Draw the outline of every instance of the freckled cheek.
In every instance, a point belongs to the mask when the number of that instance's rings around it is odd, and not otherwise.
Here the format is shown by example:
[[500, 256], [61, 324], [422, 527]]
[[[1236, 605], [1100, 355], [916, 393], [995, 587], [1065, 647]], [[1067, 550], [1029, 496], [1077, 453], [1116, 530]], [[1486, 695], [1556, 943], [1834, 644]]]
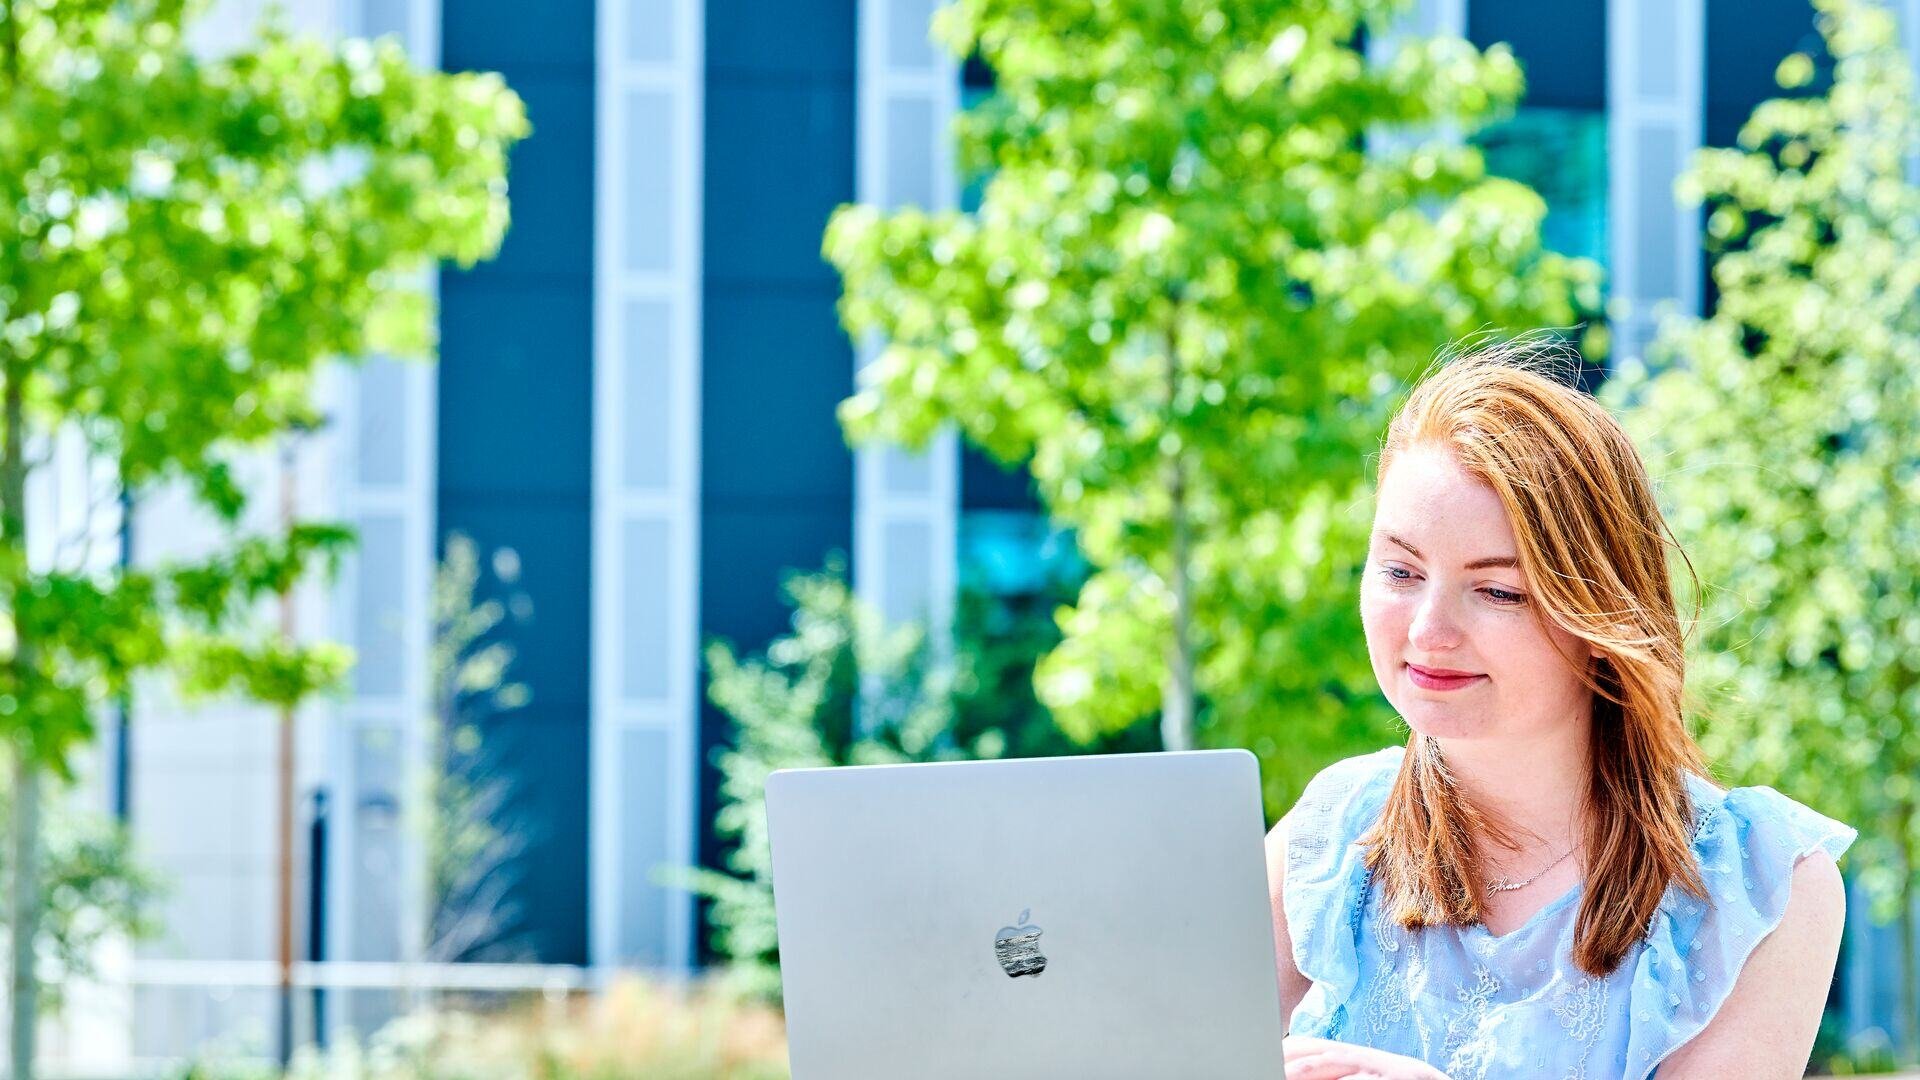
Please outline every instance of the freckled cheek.
[[1553, 685], [1564, 666], [1547, 638], [1536, 629], [1520, 625], [1518, 620], [1508, 620], [1505, 625], [1495, 624], [1483, 628], [1480, 634], [1480, 655], [1484, 657], [1489, 674], [1497, 681], [1524, 693], [1536, 695]]
[[1363, 589], [1360, 606], [1363, 624], [1368, 640], [1376, 648], [1397, 649], [1405, 641], [1414, 606], [1403, 597], [1381, 594], [1378, 588]]

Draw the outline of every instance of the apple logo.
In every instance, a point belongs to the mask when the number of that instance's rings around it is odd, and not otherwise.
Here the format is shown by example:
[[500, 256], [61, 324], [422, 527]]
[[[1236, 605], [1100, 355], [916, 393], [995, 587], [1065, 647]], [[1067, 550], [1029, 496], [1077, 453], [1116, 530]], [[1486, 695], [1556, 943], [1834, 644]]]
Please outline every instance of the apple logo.
[[1023, 910], [1017, 921], [1023, 925], [1002, 927], [995, 935], [995, 954], [1000, 965], [1011, 978], [1029, 975], [1038, 976], [1043, 972], [1048, 961], [1040, 951], [1038, 940], [1043, 931], [1039, 927], [1026, 924], [1031, 911]]

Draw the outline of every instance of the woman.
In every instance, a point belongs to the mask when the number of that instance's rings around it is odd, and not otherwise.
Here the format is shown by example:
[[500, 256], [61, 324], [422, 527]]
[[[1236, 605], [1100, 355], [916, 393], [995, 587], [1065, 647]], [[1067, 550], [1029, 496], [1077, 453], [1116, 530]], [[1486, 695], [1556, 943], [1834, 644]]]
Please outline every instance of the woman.
[[1724, 790], [1712, 784], [1682, 717], [1683, 641], [1667, 570], [1664, 526], [1643, 464], [1621, 428], [1597, 403], [1542, 365], [1497, 349], [1451, 361], [1423, 380], [1392, 422], [1379, 460], [1376, 508], [1360, 603], [1373, 670], [1386, 696], [1412, 730], [1407, 745], [1339, 762], [1320, 773], [1267, 839], [1291, 1080], [1523, 1077], [1801, 1077], [1838, 956], [1845, 892], [1835, 864], [1856, 833], [1766, 787]]

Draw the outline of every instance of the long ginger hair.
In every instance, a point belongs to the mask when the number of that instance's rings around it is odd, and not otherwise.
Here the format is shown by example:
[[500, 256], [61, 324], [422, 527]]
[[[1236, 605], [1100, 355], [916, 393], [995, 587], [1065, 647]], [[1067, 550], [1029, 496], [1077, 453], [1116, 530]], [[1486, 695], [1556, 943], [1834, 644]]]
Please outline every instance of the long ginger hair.
[[[1691, 850], [1692, 812], [1685, 773], [1707, 774], [1703, 758], [1683, 719], [1684, 637], [1668, 573], [1667, 546], [1680, 550], [1658, 507], [1645, 466], [1617, 420], [1570, 381], [1567, 354], [1521, 342], [1446, 359], [1419, 383], [1388, 426], [1375, 477], [1382, 480], [1398, 455], [1415, 446], [1448, 450], [1466, 472], [1492, 487], [1507, 512], [1538, 616], [1598, 648], [1599, 658], [1563, 656], [1592, 692], [1589, 778], [1582, 839], [1588, 873], [1574, 932], [1573, 960], [1595, 977], [1612, 973], [1647, 930], [1670, 883], [1703, 900], [1707, 893]], [[1414, 731], [1380, 818], [1361, 840], [1389, 917], [1406, 928], [1482, 923], [1486, 908], [1474, 837], [1511, 843], [1511, 830], [1471, 804], [1455, 786], [1435, 740]]]

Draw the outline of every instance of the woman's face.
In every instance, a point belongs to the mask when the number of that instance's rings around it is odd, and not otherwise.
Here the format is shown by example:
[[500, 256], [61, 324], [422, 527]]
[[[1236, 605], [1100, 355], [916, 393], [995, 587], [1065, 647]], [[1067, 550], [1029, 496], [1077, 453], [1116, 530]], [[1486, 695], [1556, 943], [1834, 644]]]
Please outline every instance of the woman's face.
[[1583, 641], [1540, 616], [1528, 579], [1518, 567], [1515, 535], [1494, 489], [1466, 473], [1447, 450], [1415, 446], [1394, 459], [1381, 483], [1361, 593], [1361, 611], [1372, 667], [1387, 699], [1416, 732], [1439, 739], [1526, 738], [1587, 718], [1591, 693], [1553, 645], [1572, 657], [1599, 655]]

